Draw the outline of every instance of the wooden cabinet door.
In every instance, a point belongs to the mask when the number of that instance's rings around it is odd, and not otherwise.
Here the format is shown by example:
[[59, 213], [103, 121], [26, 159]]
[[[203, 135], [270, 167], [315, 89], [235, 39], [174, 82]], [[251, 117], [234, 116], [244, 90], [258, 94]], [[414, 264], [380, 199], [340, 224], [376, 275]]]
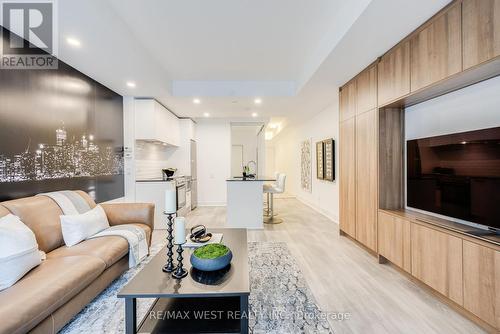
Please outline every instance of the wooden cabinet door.
[[410, 232], [411, 226], [411, 222], [379, 211], [378, 218], [378, 253], [394, 264], [402, 268], [408, 272], [411, 272], [411, 253], [410, 249], [411, 245]]
[[411, 230], [411, 251], [412, 275], [437, 291], [453, 300], [458, 304], [463, 305], [462, 276], [462, 239], [415, 223], [412, 223]]
[[462, 70], [462, 49], [461, 26], [461, 3], [457, 2], [444, 13], [436, 18], [423, 29], [414, 35], [410, 40], [411, 48], [411, 90], [412, 92], [443, 79]]
[[463, 273], [464, 308], [476, 315], [480, 318], [500, 330], [500, 252], [465, 240], [463, 242]]
[[403, 265], [403, 225], [397, 222], [394, 216], [379, 211], [378, 218], [378, 253], [401, 268]]
[[355, 118], [348, 119], [340, 124], [340, 197], [340, 229], [355, 239], [356, 233], [356, 225], [355, 221], [356, 217], [356, 197], [355, 193], [356, 189], [355, 184], [356, 171], [355, 138]]
[[377, 67], [378, 66], [374, 65], [361, 72], [356, 79], [357, 93], [357, 104], [356, 113], [359, 114], [368, 111], [377, 107]]
[[383, 56], [378, 64], [378, 104], [383, 105], [389, 102], [397, 99], [410, 93], [410, 45], [408, 41], [402, 43], [392, 50]]
[[344, 121], [353, 117], [356, 115], [356, 97], [357, 93], [356, 88], [356, 80], [351, 80], [350, 82], [343, 86], [340, 92], [340, 121]]
[[463, 17], [463, 67], [466, 69], [496, 57], [500, 55], [500, 0], [464, 0], [462, 5]]
[[378, 164], [377, 157], [378, 148], [377, 141], [377, 115], [378, 108], [356, 116], [356, 215], [356, 239], [372, 250], [377, 251], [377, 229], [376, 231], [378, 205], [377, 194], [377, 184], [378, 175], [377, 168]]

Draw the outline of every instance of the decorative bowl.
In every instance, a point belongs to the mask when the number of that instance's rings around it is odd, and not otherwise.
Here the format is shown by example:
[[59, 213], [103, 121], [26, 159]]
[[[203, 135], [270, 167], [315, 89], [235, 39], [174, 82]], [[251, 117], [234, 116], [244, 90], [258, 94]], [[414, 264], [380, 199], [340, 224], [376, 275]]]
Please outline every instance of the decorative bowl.
[[215, 271], [224, 268], [231, 262], [233, 255], [230, 249], [226, 246], [218, 243], [210, 244], [198, 248], [191, 254], [190, 261], [193, 267], [199, 270], [204, 271]]

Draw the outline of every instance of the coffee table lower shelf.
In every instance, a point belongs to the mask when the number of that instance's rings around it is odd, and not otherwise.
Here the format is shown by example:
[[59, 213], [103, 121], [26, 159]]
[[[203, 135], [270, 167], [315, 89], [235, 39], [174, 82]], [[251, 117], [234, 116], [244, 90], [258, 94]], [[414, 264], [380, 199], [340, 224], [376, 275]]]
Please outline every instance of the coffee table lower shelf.
[[231, 297], [165, 298], [158, 298], [151, 307], [137, 328], [137, 333], [152, 333], [156, 334], [169, 333], [175, 334], [186, 333], [248, 333], [248, 296], [230, 296]]

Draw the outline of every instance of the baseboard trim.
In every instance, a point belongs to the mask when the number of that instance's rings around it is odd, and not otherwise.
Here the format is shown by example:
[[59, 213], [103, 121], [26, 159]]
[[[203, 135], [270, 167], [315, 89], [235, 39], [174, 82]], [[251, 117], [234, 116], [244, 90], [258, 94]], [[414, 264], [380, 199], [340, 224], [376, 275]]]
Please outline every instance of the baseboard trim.
[[287, 193], [283, 193], [285, 194], [274, 194], [274, 198], [277, 199], [292, 199], [297, 198], [295, 197], [297, 196], [293, 195]]
[[337, 224], [339, 224], [338, 217], [335, 216], [331, 213], [318, 207], [318, 206], [304, 199], [299, 196], [296, 196], [297, 201], [298, 200], [302, 203], [329, 219], [333, 222]]
[[227, 203], [225, 202], [200, 202], [196, 205], [199, 207], [223, 207], [227, 206]]

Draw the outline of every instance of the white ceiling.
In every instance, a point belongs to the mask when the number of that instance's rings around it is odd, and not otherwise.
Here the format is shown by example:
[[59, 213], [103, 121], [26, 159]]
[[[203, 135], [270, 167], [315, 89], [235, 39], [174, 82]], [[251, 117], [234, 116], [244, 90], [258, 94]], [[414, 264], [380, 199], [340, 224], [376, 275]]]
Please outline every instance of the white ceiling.
[[145, 7], [143, 1], [131, 0], [109, 0], [113, 8], [128, 25], [136, 38], [141, 41], [147, 51], [174, 80], [261, 81], [294, 81], [301, 76], [305, 64], [310, 61], [313, 53], [318, 48], [325, 33], [349, 2], [340, 0], [318, 0], [314, 1], [294, 0], [275, 0], [271, 1], [247, 0], [199, 0], [195, 1], [161, 0], [148, 1]]
[[[211, 117], [251, 119], [251, 114], [255, 111], [260, 119], [279, 118], [294, 122], [313, 116], [335, 101], [337, 87], [358, 72], [449, 2], [450, 0], [190, 0], [84, 0], [59, 0], [59, 56], [63, 60], [121, 94], [127, 96], [154, 97], [180, 116], [198, 118], [208, 111]], [[77, 38], [82, 46], [76, 49], [66, 43], [67, 36]], [[137, 86], [133, 89], [126, 87], [126, 81], [134, 81]], [[253, 103], [255, 97], [261, 97], [263, 102], [259, 107]], [[198, 106], [192, 103], [194, 96], [202, 100]]]

